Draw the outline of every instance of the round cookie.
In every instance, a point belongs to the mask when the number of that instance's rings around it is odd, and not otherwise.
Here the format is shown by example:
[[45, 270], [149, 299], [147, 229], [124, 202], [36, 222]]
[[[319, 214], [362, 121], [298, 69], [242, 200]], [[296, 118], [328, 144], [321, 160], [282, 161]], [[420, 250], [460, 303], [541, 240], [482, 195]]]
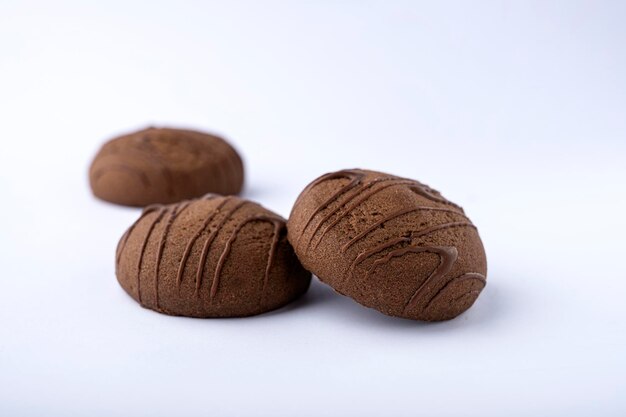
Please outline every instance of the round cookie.
[[118, 204], [132, 206], [144, 206], [157, 203], [167, 204], [198, 197], [210, 192], [226, 195], [239, 193], [242, 189], [244, 177], [242, 160], [235, 150], [222, 138], [209, 134], [188, 130], [165, 128], [149, 128], [115, 138], [104, 144], [95, 157], [89, 171], [90, 184], [94, 195], [103, 200]]
[[473, 304], [485, 285], [487, 268], [485, 252], [476, 228], [464, 213], [463, 209], [447, 200], [438, 192], [416, 181], [378, 172], [356, 169], [328, 173], [315, 180], [305, 188], [296, 201], [288, 221], [288, 237], [303, 266], [337, 291], [368, 307], [374, 308], [388, 315], [420, 320], [435, 321], [451, 319], [465, 311]]
[[302, 267], [287, 239], [284, 219], [255, 203], [235, 197], [208, 195], [202, 198], [170, 205], [154, 205], [146, 208], [139, 219], [122, 236], [116, 251], [116, 274], [119, 282], [126, 292], [143, 306], [166, 314], [196, 317], [236, 317], [260, 314], [283, 306], [306, 292], [312, 275]]

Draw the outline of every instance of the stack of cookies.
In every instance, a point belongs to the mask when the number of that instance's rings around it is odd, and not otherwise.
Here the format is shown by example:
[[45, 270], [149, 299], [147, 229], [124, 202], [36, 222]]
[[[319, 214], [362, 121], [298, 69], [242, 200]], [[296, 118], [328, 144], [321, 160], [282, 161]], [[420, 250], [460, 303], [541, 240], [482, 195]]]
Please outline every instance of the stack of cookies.
[[106, 142], [93, 160], [89, 173], [90, 184], [95, 197], [117, 204], [145, 207], [139, 219], [126, 230], [119, 242], [115, 258], [117, 279], [124, 290], [142, 306], [167, 314], [194, 317], [241, 317], [263, 313], [283, 306], [304, 294], [309, 286], [312, 273], [337, 292], [388, 315], [418, 320], [437, 321], [454, 318], [472, 306], [486, 283], [486, 256], [477, 229], [459, 206], [447, 200], [437, 191], [417, 181], [369, 170], [351, 169], [325, 174], [311, 182], [301, 193], [294, 205], [288, 221], [258, 204], [235, 196], [241, 191], [244, 179], [243, 161], [232, 146], [220, 137], [195, 131], [164, 128], [149, 128]]

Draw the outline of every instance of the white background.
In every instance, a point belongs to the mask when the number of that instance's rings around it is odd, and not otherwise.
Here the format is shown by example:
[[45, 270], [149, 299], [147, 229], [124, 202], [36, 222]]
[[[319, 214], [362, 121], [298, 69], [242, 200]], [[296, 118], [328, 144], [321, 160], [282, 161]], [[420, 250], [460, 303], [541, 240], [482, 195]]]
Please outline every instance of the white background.
[[[626, 415], [626, 253], [626, 6], [624, 2], [359, 2], [355, 1], [253, 2], [37, 2], [1, 0], [0, 19], [0, 415], [179, 416], [527, 416]], [[316, 280], [305, 297], [280, 311], [248, 319], [204, 320], [169, 317], [142, 309], [119, 288], [114, 275], [114, 249], [118, 239], [140, 211], [103, 203], [92, 198], [87, 182], [87, 167], [101, 143], [112, 136], [150, 124], [190, 127], [226, 134], [244, 156], [248, 173], [244, 195], [286, 216], [299, 192], [309, 181], [327, 171], [355, 167], [375, 169], [422, 180], [465, 207], [484, 239], [489, 263], [488, 286], [470, 311], [449, 323], [427, 324], [386, 317], [338, 295]]]

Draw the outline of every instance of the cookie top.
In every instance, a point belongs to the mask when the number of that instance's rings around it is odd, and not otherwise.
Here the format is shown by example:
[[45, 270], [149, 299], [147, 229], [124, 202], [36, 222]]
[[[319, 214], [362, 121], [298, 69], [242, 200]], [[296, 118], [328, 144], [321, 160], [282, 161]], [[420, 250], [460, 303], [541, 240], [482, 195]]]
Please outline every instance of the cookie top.
[[116, 274], [121, 287], [143, 306], [167, 314], [195, 317], [234, 317], [254, 315], [278, 308], [295, 299], [308, 289], [311, 274], [303, 269], [286, 237], [285, 219], [255, 203], [235, 197], [208, 195], [202, 198], [170, 205], [154, 205], [146, 208], [139, 219], [128, 229], [119, 242], [116, 255]]
[[485, 252], [476, 228], [459, 206], [447, 200], [437, 191], [417, 181], [378, 172], [358, 169], [350, 169], [327, 174], [310, 183], [300, 195], [293, 208], [288, 223], [288, 236], [302, 264], [338, 292], [351, 297], [360, 303], [389, 315], [431, 321], [450, 319], [460, 314], [472, 305], [485, 285], [487, 268]]
[[221, 138], [210, 134], [189, 130], [166, 128], [149, 128], [115, 138], [104, 144], [95, 157], [89, 171], [90, 185], [95, 196], [113, 203], [132, 206], [144, 206], [157, 203], [171, 203], [191, 198], [199, 197], [209, 192], [227, 195], [240, 193], [243, 183], [244, 177], [242, 160], [234, 148]]

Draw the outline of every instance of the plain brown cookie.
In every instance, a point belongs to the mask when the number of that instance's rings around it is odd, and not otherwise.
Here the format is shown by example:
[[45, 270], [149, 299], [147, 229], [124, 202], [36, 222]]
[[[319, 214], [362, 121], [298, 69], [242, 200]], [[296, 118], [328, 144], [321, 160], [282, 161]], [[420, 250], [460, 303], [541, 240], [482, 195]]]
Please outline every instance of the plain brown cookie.
[[485, 252], [476, 228], [464, 213], [463, 209], [442, 197], [440, 193], [416, 181], [378, 172], [355, 169], [326, 174], [309, 184], [300, 195], [293, 208], [288, 223], [288, 236], [302, 265], [339, 292], [352, 298], [363, 305], [376, 309], [388, 315], [420, 320], [435, 321], [454, 318], [472, 305], [485, 285], [487, 268]]
[[238, 194], [242, 189], [244, 177], [242, 160], [236, 151], [222, 138], [209, 134], [188, 130], [165, 128], [150, 128], [115, 138], [105, 143], [95, 157], [89, 171], [90, 184], [94, 195], [103, 200], [118, 204], [141, 207], [157, 203], [167, 204], [198, 197], [210, 192], [225, 195]]
[[302, 267], [286, 237], [285, 219], [255, 203], [235, 197], [208, 195], [203, 198], [171, 205], [155, 205], [146, 208], [140, 218], [128, 229], [119, 242], [116, 255], [116, 274], [119, 282], [126, 292], [143, 306], [166, 314], [196, 317], [234, 317], [255, 315], [281, 307], [305, 293], [310, 283], [311, 274]]

